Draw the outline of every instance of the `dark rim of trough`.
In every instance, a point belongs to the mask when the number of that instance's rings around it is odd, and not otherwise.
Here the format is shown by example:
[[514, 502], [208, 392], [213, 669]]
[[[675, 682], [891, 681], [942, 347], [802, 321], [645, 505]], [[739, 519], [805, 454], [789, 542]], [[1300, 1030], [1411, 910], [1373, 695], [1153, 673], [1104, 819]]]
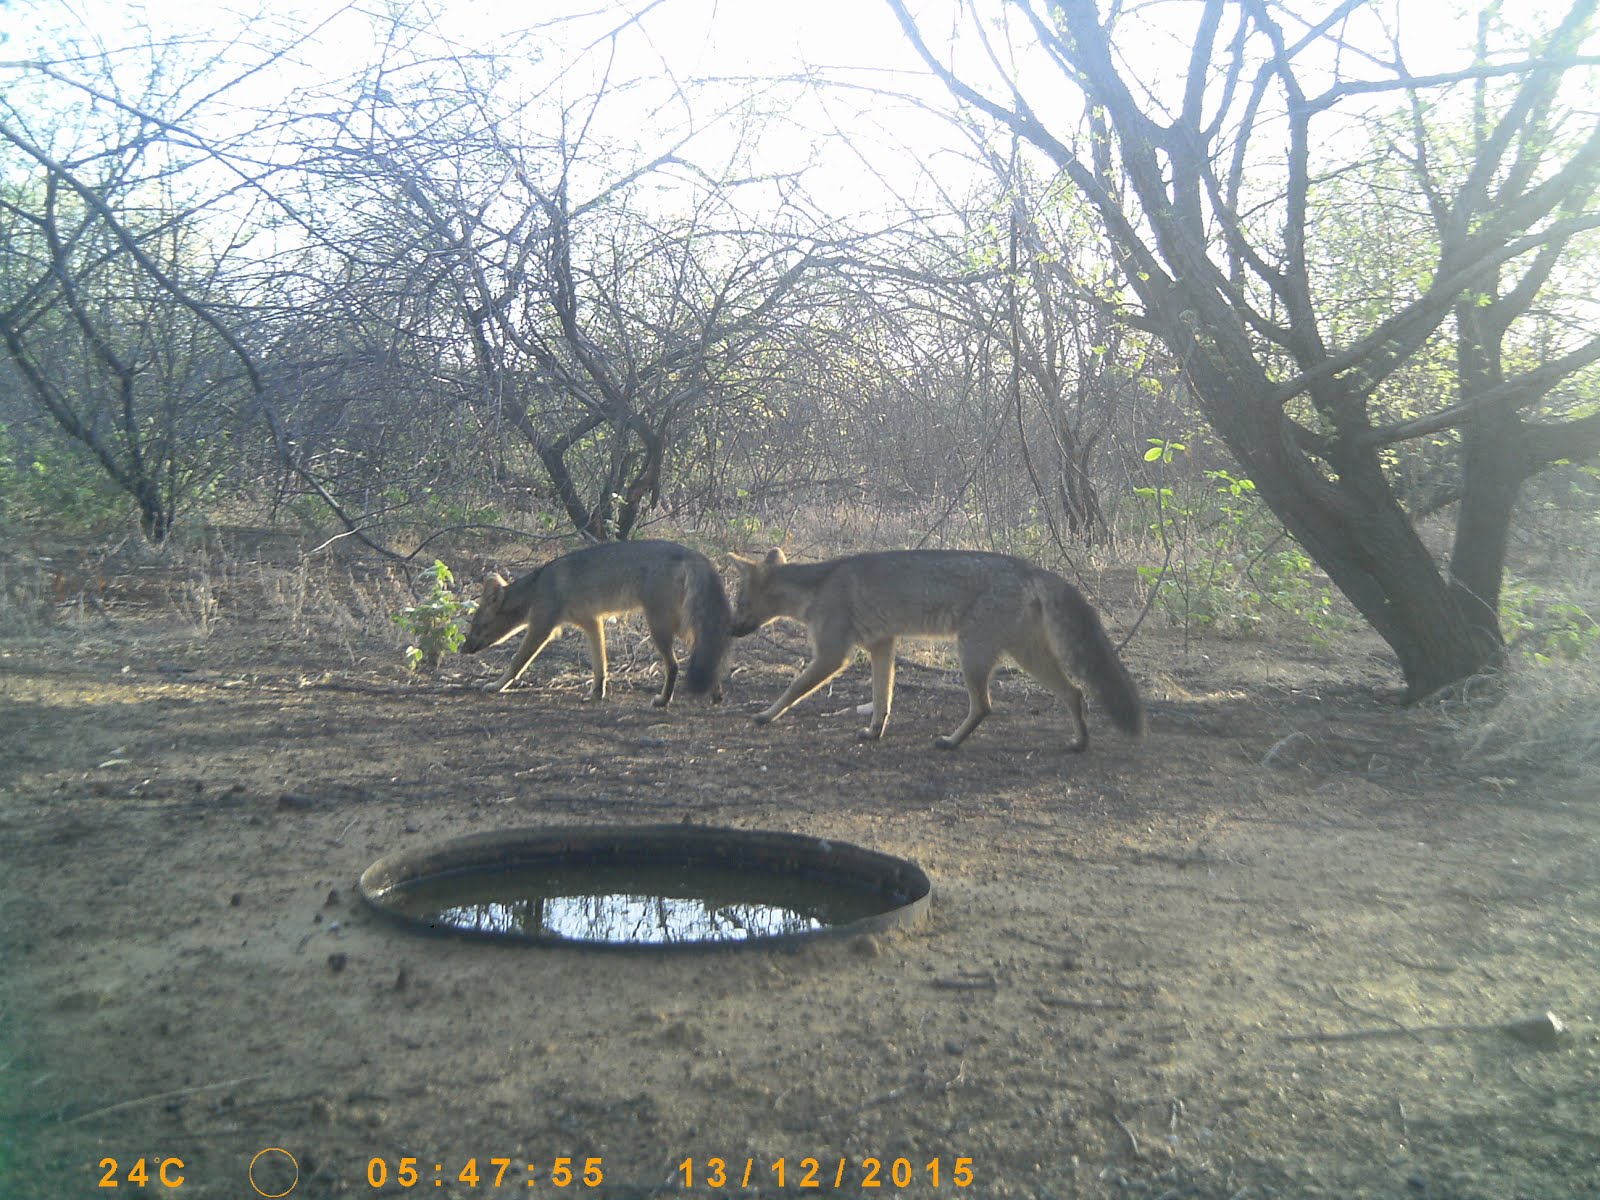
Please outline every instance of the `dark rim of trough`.
[[[518, 945], [640, 953], [786, 948], [912, 926], [928, 913], [932, 886], [925, 872], [912, 862], [843, 842], [800, 834], [684, 824], [539, 826], [476, 833], [427, 848], [394, 852], [375, 861], [360, 877], [359, 890], [370, 908], [392, 922], [414, 932]], [[559, 936], [453, 928], [396, 910], [385, 901], [398, 890], [438, 877], [520, 867], [551, 861], [570, 866], [599, 861], [614, 863], [671, 863], [752, 869], [838, 881], [857, 887], [878, 888], [891, 900], [902, 896], [904, 901], [881, 913], [815, 931], [751, 937], [739, 940], [715, 939], [654, 943], [592, 941]]]

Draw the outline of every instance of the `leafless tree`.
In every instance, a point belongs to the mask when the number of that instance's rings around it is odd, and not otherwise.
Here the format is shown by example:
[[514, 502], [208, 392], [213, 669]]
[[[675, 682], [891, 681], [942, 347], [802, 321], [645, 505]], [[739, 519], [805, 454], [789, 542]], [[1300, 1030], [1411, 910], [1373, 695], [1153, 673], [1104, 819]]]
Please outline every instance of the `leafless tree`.
[[859, 265], [857, 304], [867, 315], [836, 354], [866, 372], [851, 390], [875, 396], [873, 430], [857, 447], [858, 465], [881, 457], [880, 475], [935, 509], [978, 503], [991, 538], [1037, 544], [1042, 536], [1064, 555], [1073, 539], [1091, 543], [1112, 534], [1102, 491], [1110, 484], [1126, 494], [1128, 464], [1138, 461], [1147, 386], [1161, 375], [1159, 357], [1140, 352], [1152, 339], [1121, 321], [1106, 259], [1076, 196], [1046, 196], [1046, 185], [1015, 161], [995, 158], [993, 179], [976, 183], [971, 196], [922, 215], [875, 242], [873, 255]]
[[220, 46], [152, 36], [108, 49], [87, 32], [50, 58], [0, 62], [0, 166], [9, 176], [0, 187], [0, 236], [7, 250], [0, 268], [0, 338], [27, 396], [136, 503], [145, 536], [162, 541], [183, 505], [227, 474], [250, 427], [265, 427], [279, 469], [293, 473], [354, 529], [357, 524], [317, 474], [298, 457], [271, 398], [240, 307], [252, 285], [241, 268], [249, 259], [235, 239], [247, 238], [262, 204], [277, 204], [269, 185], [281, 164], [259, 161], [226, 124], [207, 125], [222, 97], [286, 52], [284, 46], [224, 41]]
[[[1168, 92], [1136, 67], [1152, 35], [1138, 11], [1088, 0], [1024, 1], [967, 9], [978, 52], [958, 65], [932, 47], [905, 0], [887, 0], [926, 62], [956, 96], [1042, 152], [1094, 207], [1117, 251], [1139, 324], [1158, 334], [1182, 363], [1205, 414], [1274, 511], [1394, 650], [1413, 698], [1495, 663], [1503, 649], [1496, 611], [1509, 522], [1520, 484], [1551, 461], [1600, 451], [1600, 417], [1580, 406], [1586, 368], [1600, 359], [1600, 339], [1579, 319], [1534, 364], [1509, 353], [1563, 282], [1582, 272], [1600, 168], [1600, 124], [1589, 105], [1596, 59], [1583, 53], [1596, 4], [1577, 0], [1549, 31], [1496, 49], [1489, 37], [1511, 35], [1486, 22], [1477, 51], [1456, 70], [1423, 75], [1408, 68], [1400, 43], [1371, 38], [1374, 9], [1363, 3], [1204, 2], [1180, 9], [1193, 21], [1174, 40], [1188, 47], [1187, 71]], [[1417, 114], [1406, 154], [1434, 224], [1429, 271], [1366, 328], [1335, 331], [1324, 266], [1337, 257], [1337, 226], [1321, 207], [1328, 179], [1359, 170], [1368, 148], [1351, 146], [1352, 128], [1389, 100]], [[1447, 430], [1461, 445], [1456, 537], [1447, 561], [1436, 561], [1384, 469], [1391, 446]], [[1441, 336], [1456, 342], [1453, 386], [1416, 419], [1384, 421], [1381, 393], [1399, 368]], [[1083, 99], [1076, 116], [1062, 108], [1060, 92], [1031, 91], [1030, 63]], [[1448, 102], [1465, 93], [1471, 100], [1453, 128]], [[1464, 125], [1470, 132], [1453, 156], [1443, 142]]]
[[529, 450], [551, 496], [574, 530], [594, 539], [627, 537], [662, 499], [678, 443], [705, 424], [705, 410], [744, 404], [769, 383], [776, 366], [778, 331], [807, 305], [806, 284], [838, 251], [791, 209], [754, 228], [733, 202], [740, 189], [760, 186], [782, 192], [782, 182], [737, 177], [750, 135], [729, 116], [733, 145], [713, 169], [693, 160], [694, 127], [663, 132], [664, 143], [645, 153], [597, 132], [613, 96], [610, 81], [564, 106], [529, 90], [495, 54], [410, 57], [398, 49], [348, 107], [327, 115], [327, 134], [308, 147], [307, 165], [347, 207], [323, 239], [352, 258], [376, 255], [439, 301], [460, 350], [461, 394], [484, 440]]

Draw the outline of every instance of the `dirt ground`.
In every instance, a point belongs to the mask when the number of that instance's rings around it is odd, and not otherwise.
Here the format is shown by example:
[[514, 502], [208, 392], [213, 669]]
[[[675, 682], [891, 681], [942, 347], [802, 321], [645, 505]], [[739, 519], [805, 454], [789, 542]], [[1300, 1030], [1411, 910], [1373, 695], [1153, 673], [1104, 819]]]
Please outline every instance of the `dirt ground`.
[[[1578, 1198], [1600, 1196], [1599, 805], [1578, 783], [1478, 775], [1460, 766], [1440, 710], [1397, 707], [1388, 656], [1364, 633], [1323, 651], [1294, 640], [1182, 640], [1147, 623], [1127, 652], [1151, 709], [1151, 737], [1132, 745], [1092, 710], [1089, 753], [1067, 755], [1065, 714], [1014, 672], [999, 678], [995, 716], [954, 754], [930, 747], [966, 710], [955, 672], [908, 662], [885, 741], [858, 745], [852, 708], [869, 694], [864, 663], [767, 729], [752, 724], [803, 658], [801, 630], [779, 624], [737, 645], [727, 704], [648, 705], [658, 674], [641, 635], [613, 632], [614, 697], [589, 705], [583, 639], [569, 633], [506, 695], [482, 694], [509, 647], [411, 679], [386, 619], [401, 588], [385, 569], [234, 547], [219, 555], [86, 552], [37, 542], [4, 554], [0, 574], [0, 1196], [22, 1200], [117, 1194], [212, 1198], [433, 1195], [580, 1194], [618, 1198], [796, 1193], [1074, 1197]], [[914, 858], [935, 881], [932, 914], [918, 929], [801, 951], [670, 956], [518, 949], [411, 937], [364, 911], [354, 884], [377, 856], [471, 832], [546, 823], [666, 821], [800, 831]], [[1529, 1044], [1495, 1027], [1552, 1010], [1571, 1030], [1551, 1045]], [[1132, 621], [1130, 598], [1107, 587], [1114, 628]]]

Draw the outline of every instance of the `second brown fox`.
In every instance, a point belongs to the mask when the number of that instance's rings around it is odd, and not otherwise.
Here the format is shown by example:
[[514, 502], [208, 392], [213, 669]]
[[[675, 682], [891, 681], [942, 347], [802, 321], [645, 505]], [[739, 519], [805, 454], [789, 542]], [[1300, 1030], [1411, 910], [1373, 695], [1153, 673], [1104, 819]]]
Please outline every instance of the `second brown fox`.
[[991, 711], [990, 679], [1003, 653], [1067, 704], [1076, 732], [1070, 750], [1084, 750], [1089, 742], [1081, 682], [1097, 696], [1118, 728], [1137, 738], [1146, 731], [1146, 715], [1139, 693], [1092, 607], [1067, 581], [1022, 559], [993, 553], [949, 550], [916, 550], [869, 553], [809, 564], [792, 564], [775, 548], [761, 560], [734, 557], [743, 581], [734, 610], [733, 634], [741, 638], [779, 616], [797, 619], [808, 627], [813, 651], [811, 660], [774, 704], [756, 717], [757, 723], [768, 724], [842, 671], [853, 647], [865, 648], [871, 661], [873, 694], [871, 721], [859, 734], [864, 739], [880, 739], [889, 720], [894, 688], [896, 639], [903, 636], [953, 638], [969, 695], [969, 713], [958, 727], [935, 744], [951, 750], [967, 738]]

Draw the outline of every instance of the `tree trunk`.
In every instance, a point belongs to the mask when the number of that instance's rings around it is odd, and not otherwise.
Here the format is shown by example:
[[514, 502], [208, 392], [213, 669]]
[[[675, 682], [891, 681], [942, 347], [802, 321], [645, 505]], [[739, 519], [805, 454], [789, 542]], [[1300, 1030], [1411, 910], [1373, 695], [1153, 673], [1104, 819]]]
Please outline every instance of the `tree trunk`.
[[[1450, 571], [1452, 589], [1485, 638], [1498, 648], [1503, 646], [1498, 610], [1511, 522], [1521, 484], [1528, 471], [1528, 436], [1514, 402], [1509, 398], [1501, 403], [1480, 406], [1460, 429], [1462, 447], [1461, 490]], [[1488, 310], [1470, 302], [1457, 306], [1458, 341], [1457, 359], [1462, 401], [1468, 403], [1497, 387], [1504, 379], [1499, 349], [1503, 329], [1495, 327]]]
[[1108, 526], [1090, 470], [1089, 451], [1082, 447], [1063, 406], [1057, 400], [1056, 437], [1059, 467], [1057, 474], [1058, 500], [1066, 517], [1069, 530], [1086, 544], [1091, 544], [1107, 531]]
[[139, 509], [141, 530], [146, 540], [154, 545], [162, 545], [171, 532], [172, 514], [163, 502], [156, 484], [149, 479], [138, 479], [130, 490]]
[[1413, 701], [1477, 672], [1498, 657], [1498, 639], [1485, 639], [1481, 620], [1463, 606], [1457, 590], [1448, 585], [1383, 475], [1377, 452], [1367, 447], [1329, 453], [1336, 459], [1326, 473], [1291, 441], [1291, 422], [1264, 398], [1251, 400], [1252, 382], [1235, 374], [1202, 374], [1197, 382], [1203, 409], [1273, 512], [1396, 654], [1406, 686], [1406, 698]]

